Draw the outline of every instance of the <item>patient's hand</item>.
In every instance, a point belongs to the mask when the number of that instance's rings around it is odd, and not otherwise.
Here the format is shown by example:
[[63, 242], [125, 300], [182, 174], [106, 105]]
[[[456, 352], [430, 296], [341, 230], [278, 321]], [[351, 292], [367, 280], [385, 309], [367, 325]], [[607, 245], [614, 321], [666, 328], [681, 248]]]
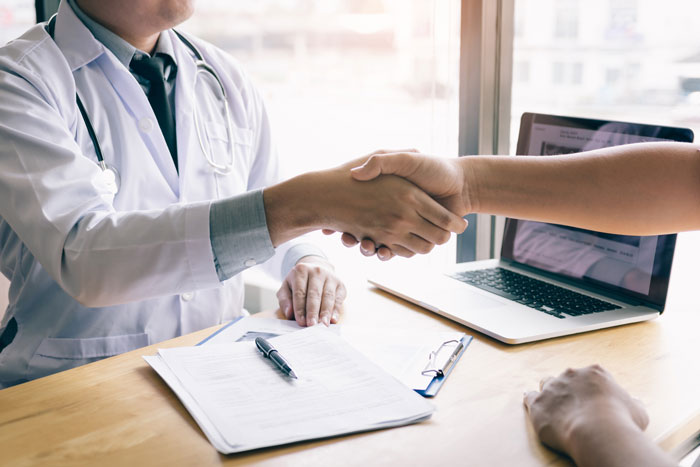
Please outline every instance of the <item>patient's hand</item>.
[[540, 391], [532, 391], [524, 395], [524, 403], [535, 431], [542, 443], [573, 458], [578, 466], [654, 466], [673, 465], [672, 461], [642, 433], [650, 421], [640, 401], [633, 398], [615, 382], [610, 374], [597, 364], [583, 369], [569, 369], [556, 378], [545, 378], [540, 383]]

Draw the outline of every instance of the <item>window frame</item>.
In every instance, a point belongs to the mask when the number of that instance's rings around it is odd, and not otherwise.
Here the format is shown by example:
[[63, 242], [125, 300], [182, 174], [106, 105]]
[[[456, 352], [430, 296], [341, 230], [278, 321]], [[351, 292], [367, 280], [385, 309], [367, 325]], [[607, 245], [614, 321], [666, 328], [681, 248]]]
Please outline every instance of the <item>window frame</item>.
[[[513, 76], [513, 47], [515, 31], [514, 18], [515, 0], [462, 0], [460, 44], [459, 149], [460, 156], [484, 154], [489, 155], [507, 154], [509, 150], [512, 82]], [[483, 214], [471, 214], [467, 216], [469, 227], [465, 233], [458, 236], [457, 245], [457, 263], [461, 262], [494, 258], [498, 255], [496, 248], [501, 243], [504, 224], [504, 217]]]

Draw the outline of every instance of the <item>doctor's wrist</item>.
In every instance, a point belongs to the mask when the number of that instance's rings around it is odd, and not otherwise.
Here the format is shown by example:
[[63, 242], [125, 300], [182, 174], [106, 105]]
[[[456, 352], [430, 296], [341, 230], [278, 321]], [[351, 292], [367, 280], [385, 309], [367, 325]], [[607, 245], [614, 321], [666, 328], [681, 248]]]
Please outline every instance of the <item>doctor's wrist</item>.
[[319, 197], [318, 192], [314, 190], [314, 173], [303, 174], [267, 188], [263, 189], [263, 199], [268, 229], [273, 246], [277, 247], [286, 242], [316, 229], [319, 222], [317, 212], [313, 205], [313, 201]]

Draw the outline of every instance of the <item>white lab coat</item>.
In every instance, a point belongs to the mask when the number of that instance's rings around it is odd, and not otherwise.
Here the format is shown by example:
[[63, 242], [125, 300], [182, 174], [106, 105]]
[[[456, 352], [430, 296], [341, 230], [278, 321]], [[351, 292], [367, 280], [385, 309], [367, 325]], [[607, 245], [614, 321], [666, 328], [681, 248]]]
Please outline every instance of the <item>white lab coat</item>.
[[[0, 388], [217, 324], [242, 314], [242, 280], [239, 276], [220, 284], [215, 268], [209, 233], [209, 202], [267, 185], [277, 180], [278, 170], [263, 102], [237, 64], [223, 52], [201, 41], [192, 40], [220, 76], [227, 91], [234, 126], [235, 170], [228, 176], [216, 175], [204, 159], [194, 130], [193, 106], [199, 105], [207, 138], [218, 156], [226, 159], [226, 130], [216, 96], [200, 81], [194, 94], [195, 64], [189, 49], [170, 31], [178, 65], [176, 95], [179, 177], [146, 95], [128, 70], [90, 33], [64, 1], [57, 17], [54, 41], [39, 24], [0, 51], [0, 264], [3, 274], [11, 279], [10, 304], [0, 329], [14, 316], [19, 326], [15, 339], [0, 355]], [[93, 147], [75, 101], [76, 85], [96, 132], [106, 161], [121, 173], [121, 189], [115, 197], [102, 178]], [[280, 248], [270, 269], [279, 271], [284, 250]]]

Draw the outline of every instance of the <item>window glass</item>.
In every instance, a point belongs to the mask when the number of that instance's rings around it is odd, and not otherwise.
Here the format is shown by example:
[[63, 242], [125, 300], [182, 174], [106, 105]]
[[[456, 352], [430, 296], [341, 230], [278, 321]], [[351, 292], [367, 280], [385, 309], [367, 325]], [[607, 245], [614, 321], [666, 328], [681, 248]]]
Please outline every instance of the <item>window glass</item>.
[[677, 0], [671, 3], [641, 0], [516, 0], [514, 54], [514, 72], [512, 102], [511, 149], [514, 153], [520, 117], [525, 111], [691, 127], [695, 132], [697, 141], [700, 136], [700, 3], [696, 0]]
[[[311, 170], [331, 167], [381, 148], [416, 148], [432, 154], [456, 155], [458, 139], [459, 39], [459, 0], [242, 0], [234, 2], [223, 1], [197, 2], [194, 17], [183, 25], [183, 29], [211, 42], [228, 52], [240, 62], [263, 95], [269, 111], [285, 177]], [[442, 251], [427, 261], [455, 261], [454, 246], [438, 248]], [[330, 244], [344, 250], [335, 236]], [[360, 255], [353, 249], [352, 258]]]
[[34, 2], [30, 0], [3, 0], [0, 3], [0, 46], [4, 45], [9, 41], [19, 36], [36, 22], [36, 16]]

